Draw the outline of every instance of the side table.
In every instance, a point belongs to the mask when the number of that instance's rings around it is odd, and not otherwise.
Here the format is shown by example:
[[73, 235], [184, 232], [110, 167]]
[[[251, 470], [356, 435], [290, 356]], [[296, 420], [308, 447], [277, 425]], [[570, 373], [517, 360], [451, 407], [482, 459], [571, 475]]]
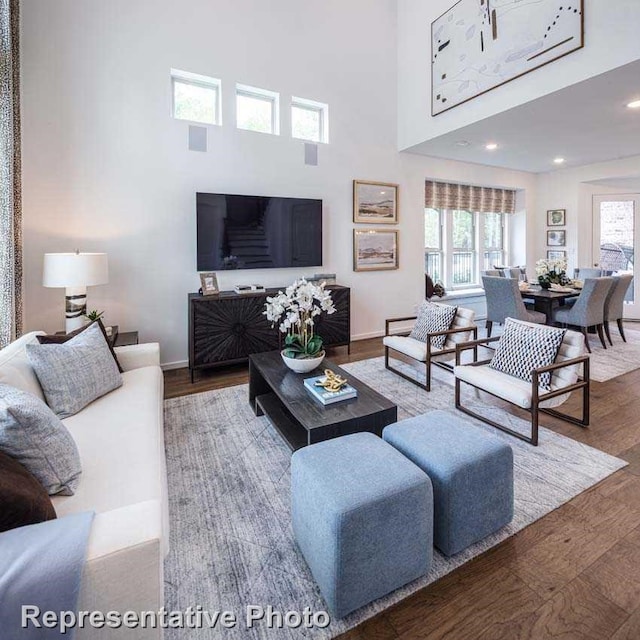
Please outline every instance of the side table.
[[139, 344], [139, 335], [138, 331], [132, 331], [128, 332], [118, 332], [115, 339], [113, 347], [127, 346]]

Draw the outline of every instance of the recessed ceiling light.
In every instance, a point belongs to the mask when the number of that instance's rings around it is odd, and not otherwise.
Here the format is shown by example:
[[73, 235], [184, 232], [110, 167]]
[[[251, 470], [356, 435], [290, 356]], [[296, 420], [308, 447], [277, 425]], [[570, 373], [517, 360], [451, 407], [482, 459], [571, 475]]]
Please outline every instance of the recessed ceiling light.
[[627, 107], [631, 109], [639, 109], [640, 107], [640, 100], [635, 100], [637, 101], [633, 101], [627, 104]]
[[485, 145], [486, 150], [493, 151], [491, 150], [495, 150], [498, 148], [498, 144], [494, 143], [489, 143]]
[[470, 146], [470, 142], [466, 140], [461, 140], [456, 142], [456, 145], [462, 147], [466, 147]]
[[565, 162], [565, 158], [559, 157], [557, 157], [552, 161], [556, 164], [562, 164]]

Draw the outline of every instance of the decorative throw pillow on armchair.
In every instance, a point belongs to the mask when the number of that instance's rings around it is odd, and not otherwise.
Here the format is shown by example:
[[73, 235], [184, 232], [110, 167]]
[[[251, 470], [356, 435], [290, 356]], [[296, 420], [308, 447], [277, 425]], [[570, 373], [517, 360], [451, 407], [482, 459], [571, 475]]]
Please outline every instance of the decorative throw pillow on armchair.
[[[504, 330], [489, 366], [494, 369], [528, 382], [532, 382], [532, 370], [550, 365], [554, 363], [567, 330], [539, 325], [530, 325], [507, 317], [504, 326]], [[551, 372], [540, 374], [539, 381], [539, 386], [546, 390], [551, 390]]]
[[30, 344], [26, 346], [27, 355], [42, 388], [48, 405], [58, 417], [65, 418], [73, 415], [98, 398], [121, 386], [122, 377], [105, 338], [98, 324], [94, 323], [85, 330], [63, 344]]
[[[426, 342], [428, 334], [448, 330], [453, 322], [457, 312], [457, 307], [425, 301], [421, 305], [418, 312], [416, 323], [410, 335], [413, 338], [422, 342]], [[433, 348], [439, 350], [443, 348], [446, 340], [446, 335], [431, 337], [431, 344]]]

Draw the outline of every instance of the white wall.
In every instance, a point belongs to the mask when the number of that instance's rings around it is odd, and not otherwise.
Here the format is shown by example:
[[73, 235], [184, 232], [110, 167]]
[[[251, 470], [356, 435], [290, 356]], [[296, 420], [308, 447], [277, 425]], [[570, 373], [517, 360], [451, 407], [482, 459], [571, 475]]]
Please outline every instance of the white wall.
[[[380, 334], [385, 318], [410, 311], [423, 294], [423, 221], [424, 181], [426, 177], [527, 189], [527, 208], [534, 206], [535, 175], [396, 153], [396, 4], [394, 0], [327, 0], [321, 4], [291, 0], [188, 1], [177, 4], [168, 0], [23, 0], [24, 230], [27, 328], [60, 329], [63, 321], [63, 292], [41, 287], [42, 254], [47, 251], [107, 251], [110, 262], [110, 284], [89, 290], [89, 307], [106, 310], [106, 320], [126, 330], [139, 329], [143, 340], [160, 340], [164, 363], [184, 362], [187, 357], [187, 294], [200, 286], [195, 264], [195, 192], [202, 191], [323, 198], [325, 205], [325, 255], [323, 271], [337, 272], [339, 282], [352, 287], [352, 332], [355, 338]], [[352, 180], [356, 178], [400, 183], [400, 271], [355, 274], [352, 270]], [[209, 127], [209, 153], [187, 151], [187, 124], [170, 118], [170, 71], [172, 67], [222, 79], [224, 127]], [[281, 92], [283, 136], [274, 136], [235, 130], [233, 86], [235, 81]], [[329, 103], [331, 144], [321, 146], [319, 167], [308, 167], [303, 164], [303, 142], [290, 139], [287, 104], [291, 94]], [[220, 274], [221, 288], [230, 288], [239, 281], [284, 287], [305, 270], [262, 270]]]
[[431, 22], [452, 6], [453, 0], [398, 0], [398, 69], [398, 98], [399, 148], [404, 149], [455, 130], [633, 61], [640, 58], [640, 40], [637, 34], [640, 17], [640, 2], [636, 0], [585, 0], [585, 47], [530, 73], [435, 117], [431, 117]]
[[534, 260], [546, 256], [546, 210], [564, 208], [567, 212], [567, 238], [568, 258], [570, 273], [576, 267], [592, 265], [594, 261], [593, 248], [592, 204], [594, 195], [620, 193], [625, 191], [601, 185], [589, 184], [593, 181], [612, 178], [640, 177], [640, 156], [629, 158], [552, 172], [539, 175], [537, 184], [538, 198], [535, 214], [530, 216], [535, 221], [533, 225], [537, 230], [531, 240], [535, 247]]

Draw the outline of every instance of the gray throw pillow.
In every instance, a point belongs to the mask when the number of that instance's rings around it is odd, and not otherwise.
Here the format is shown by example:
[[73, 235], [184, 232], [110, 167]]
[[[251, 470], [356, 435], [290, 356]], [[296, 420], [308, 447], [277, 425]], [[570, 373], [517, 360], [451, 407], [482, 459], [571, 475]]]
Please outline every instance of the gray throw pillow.
[[48, 405], [58, 417], [65, 418], [73, 415], [98, 398], [122, 385], [122, 377], [110, 352], [109, 347], [97, 323], [64, 344], [26, 344], [27, 355], [43, 390]]
[[0, 382], [0, 450], [21, 463], [44, 487], [50, 495], [56, 494], [73, 495], [81, 476], [81, 464], [76, 444], [66, 428], [45, 403], [33, 395]]
[[[449, 305], [438, 304], [425, 301], [421, 305], [418, 311], [417, 319], [414, 327], [409, 336], [422, 342], [426, 342], [428, 334], [448, 330], [453, 322], [457, 312], [457, 308]], [[431, 337], [431, 344], [434, 349], [439, 350], [443, 349], [447, 336], [445, 335]]]
[[[532, 382], [532, 370], [550, 365], [554, 363], [567, 330], [540, 325], [532, 326], [510, 318], [506, 318], [504, 330], [489, 366], [497, 370], [528, 382]], [[546, 390], [551, 390], [551, 372], [546, 372], [539, 376], [539, 386]]]

